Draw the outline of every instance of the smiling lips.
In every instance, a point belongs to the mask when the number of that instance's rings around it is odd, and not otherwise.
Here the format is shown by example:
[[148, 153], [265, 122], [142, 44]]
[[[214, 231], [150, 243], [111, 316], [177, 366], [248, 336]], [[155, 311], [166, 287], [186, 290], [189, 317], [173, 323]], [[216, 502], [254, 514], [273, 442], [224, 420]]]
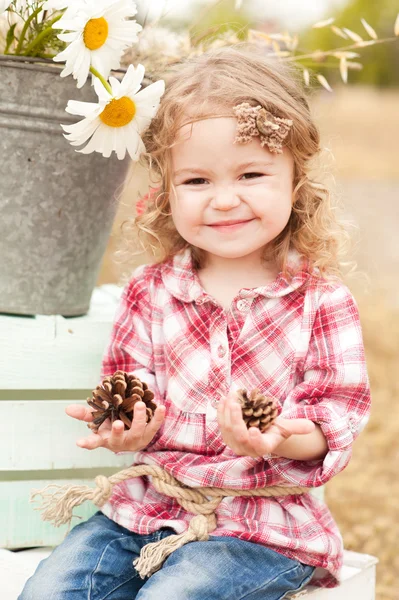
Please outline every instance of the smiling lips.
[[251, 219], [247, 220], [235, 220], [223, 221], [208, 225], [211, 227], [220, 230], [227, 230], [231, 231], [243, 226], [247, 223], [251, 222], [254, 219]]

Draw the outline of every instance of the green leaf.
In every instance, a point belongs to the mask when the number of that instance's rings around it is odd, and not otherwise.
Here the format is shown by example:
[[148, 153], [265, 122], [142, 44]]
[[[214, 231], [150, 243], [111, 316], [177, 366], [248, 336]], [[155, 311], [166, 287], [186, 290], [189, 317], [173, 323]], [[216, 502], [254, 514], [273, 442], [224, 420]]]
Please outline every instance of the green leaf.
[[15, 28], [17, 24], [18, 23], [14, 23], [9, 29], [7, 33], [6, 40], [5, 55], [8, 51], [8, 50], [12, 43], [15, 38]]

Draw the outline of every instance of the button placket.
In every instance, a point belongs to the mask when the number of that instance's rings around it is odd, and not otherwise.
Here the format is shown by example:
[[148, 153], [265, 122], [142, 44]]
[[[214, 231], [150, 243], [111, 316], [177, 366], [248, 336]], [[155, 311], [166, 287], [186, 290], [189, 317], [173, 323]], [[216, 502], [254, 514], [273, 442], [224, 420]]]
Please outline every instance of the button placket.
[[[230, 371], [229, 364], [229, 347], [227, 333], [227, 314], [224, 312], [219, 314], [217, 318], [213, 320], [210, 330], [211, 362], [210, 385], [209, 390], [212, 395], [208, 402], [207, 419], [214, 420], [217, 415], [217, 406], [221, 396], [220, 384], [225, 388], [224, 382], [228, 381]], [[223, 377], [223, 384], [220, 380], [220, 374]]]
[[249, 304], [247, 300], [239, 299], [241, 300], [238, 300], [236, 305], [238, 310], [241, 312], [245, 312], [249, 307]]
[[217, 353], [219, 358], [223, 358], [226, 356], [227, 350], [222, 344], [219, 344], [218, 348], [217, 349]]
[[357, 429], [357, 426], [355, 418], [352, 416], [351, 415], [348, 419], [349, 424], [349, 428], [352, 433], [356, 433]]

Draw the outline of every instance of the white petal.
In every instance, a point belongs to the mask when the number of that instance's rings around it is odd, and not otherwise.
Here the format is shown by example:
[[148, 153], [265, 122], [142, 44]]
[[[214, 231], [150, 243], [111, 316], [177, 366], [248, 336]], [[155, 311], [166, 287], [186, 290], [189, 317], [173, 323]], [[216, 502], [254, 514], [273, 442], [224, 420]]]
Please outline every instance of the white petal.
[[[115, 140], [114, 147], [117, 157], [119, 160], [123, 160], [125, 158], [126, 154], [127, 147], [123, 135], [119, 135]], [[123, 132], [119, 132], [120, 134]]]
[[145, 67], [139, 63], [135, 69], [133, 65], [129, 65], [126, 73], [121, 83], [121, 91], [123, 95], [128, 95], [130, 96], [136, 94], [141, 87], [145, 72]]
[[86, 146], [78, 151], [85, 154], [87, 154], [96, 151], [102, 154], [104, 145], [104, 135], [106, 135], [106, 131], [103, 130], [108, 126], [102, 125], [97, 129], [90, 140]]
[[90, 66], [90, 52], [84, 48], [75, 61], [73, 75], [76, 80], [77, 78], [77, 87], [80, 88], [86, 83], [89, 72]]
[[103, 137], [103, 150], [102, 152], [104, 157], [109, 158], [111, 154], [114, 149], [114, 141], [115, 143], [114, 135], [115, 131], [111, 128], [110, 127], [111, 130], [106, 133]]
[[135, 117], [135, 121], [137, 125], [137, 128], [139, 133], [143, 133], [149, 126], [154, 117], [154, 113], [148, 114], [142, 114], [138, 111]]
[[141, 30], [141, 26], [132, 26], [133, 24], [129, 22], [124, 23], [124, 22], [120, 23], [120, 21], [117, 25], [113, 25], [110, 29], [110, 33], [112, 33], [112, 37], [130, 40], [132, 37], [137, 35]]
[[67, 63], [64, 69], [61, 71], [60, 76], [61, 77], [66, 77], [72, 74], [73, 68], [73, 63]]
[[70, 50], [71, 46], [70, 46], [66, 48], [54, 57], [53, 60], [55, 62], [62, 62], [67, 61], [70, 55]]
[[73, 64], [76, 59], [79, 55], [81, 48], [83, 48], [83, 45], [79, 39], [73, 42], [53, 59], [56, 62], [62, 61], [66, 61], [70, 69], [70, 74], [73, 70]]
[[69, 126], [61, 125], [64, 131], [68, 133], [65, 137], [76, 145], [80, 145], [86, 142], [94, 133], [101, 124], [98, 119], [94, 121], [90, 121], [86, 120], [75, 125], [84, 125], [84, 128], [81, 128], [81, 131], [76, 130], [70, 131], [74, 125]]
[[113, 94], [113, 95], [115, 98], [120, 97], [121, 83], [119, 80], [114, 77], [109, 77], [109, 82], [111, 86]]
[[111, 69], [109, 65], [109, 57], [101, 57], [101, 53], [97, 52], [91, 52], [91, 63], [94, 68], [101, 73], [102, 76], [106, 79], [108, 79]]
[[145, 147], [137, 130], [135, 127], [133, 121], [127, 129], [125, 136], [125, 140], [128, 152], [133, 161], [137, 161], [139, 158], [141, 153], [145, 151]]
[[125, 140], [124, 131], [126, 127], [118, 129], [114, 129], [113, 146], [113, 148], [116, 153], [118, 159], [122, 161], [125, 157], [127, 148]]
[[61, 40], [62, 41], [69, 43], [74, 41], [79, 37], [80, 33], [78, 32], [71, 32], [69, 33], [62, 33], [57, 35], [57, 38]]
[[87, 23], [88, 19], [86, 19], [79, 15], [77, 15], [72, 19], [68, 19], [62, 18], [55, 22], [52, 26], [53, 29], [59, 29], [71, 31], [82, 31]]
[[98, 123], [96, 128], [92, 127], [86, 136], [83, 135], [79, 136], [75, 136], [72, 134], [65, 134], [64, 132], [64, 137], [69, 141], [71, 145], [76, 146], [81, 146], [85, 143], [88, 142], [91, 137], [99, 126]]
[[70, 114], [82, 116], [86, 117], [92, 113], [96, 110], [100, 108], [98, 103], [83, 102], [81, 101], [69, 100], [67, 106], [65, 110]]
[[133, 17], [137, 13], [137, 9], [134, 3], [130, 2], [126, 2], [126, 0], [118, 0], [111, 3], [111, 6], [105, 9], [104, 14], [110, 15], [119, 14]]
[[163, 94], [165, 90], [165, 84], [164, 80], [158, 80], [141, 90], [135, 95], [133, 99], [140, 103], [144, 101], [151, 104], [159, 103], [160, 99]]
[[101, 103], [107, 103], [112, 99], [112, 95], [108, 92], [101, 82], [97, 77], [95, 77], [94, 84], [94, 88]]
[[132, 97], [132, 99], [135, 103], [137, 108], [137, 114], [135, 119], [138, 124], [138, 128], [140, 132], [147, 128], [157, 111], [162, 93], [164, 92], [165, 87], [163, 79], [156, 82], [145, 88]]

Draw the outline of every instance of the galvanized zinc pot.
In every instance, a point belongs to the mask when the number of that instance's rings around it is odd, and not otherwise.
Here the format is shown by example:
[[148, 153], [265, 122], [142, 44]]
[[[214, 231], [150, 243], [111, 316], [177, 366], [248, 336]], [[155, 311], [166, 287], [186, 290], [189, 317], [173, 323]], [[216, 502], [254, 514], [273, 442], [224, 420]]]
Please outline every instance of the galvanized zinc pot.
[[108, 159], [97, 153], [85, 155], [77, 152], [64, 137], [60, 124], [73, 123], [80, 119], [64, 112], [69, 99], [96, 102], [97, 97], [89, 81], [79, 91], [73, 78], [60, 78], [61, 67], [52, 63], [23, 62], [19, 57], [0, 56], [0, 220], [1, 225], [0, 246], [0, 312], [20, 314], [60, 314], [66, 316], [82, 315], [87, 312], [116, 212], [118, 196], [130, 159], [118, 160], [114, 153]]

